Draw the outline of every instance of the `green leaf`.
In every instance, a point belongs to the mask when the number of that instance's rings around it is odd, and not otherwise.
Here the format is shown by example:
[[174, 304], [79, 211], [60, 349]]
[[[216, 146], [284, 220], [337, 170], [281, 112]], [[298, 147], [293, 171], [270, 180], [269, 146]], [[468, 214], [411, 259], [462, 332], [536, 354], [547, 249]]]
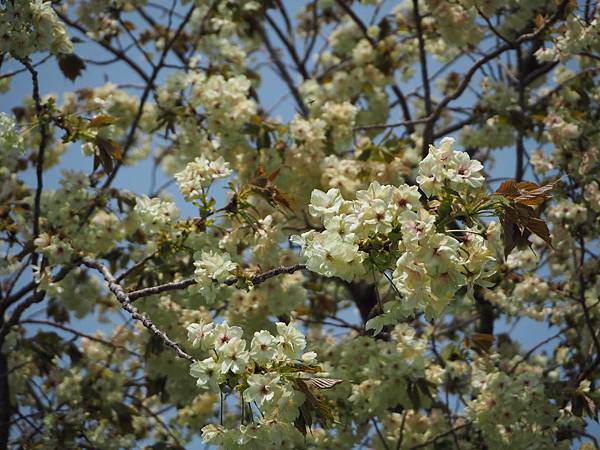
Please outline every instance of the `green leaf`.
[[373, 333], [374, 336], [378, 335], [382, 331], [384, 326], [388, 324], [386, 319], [383, 315], [379, 315], [370, 319], [366, 322], [365, 327], [366, 330], [370, 330], [370, 329], [374, 330]]
[[482, 333], [474, 333], [464, 339], [465, 346], [473, 349], [479, 352], [489, 353], [492, 346], [494, 342], [494, 337], [492, 334]]
[[317, 373], [321, 371], [321, 367], [313, 365], [309, 365], [302, 363], [298, 363], [296, 362], [289, 366], [286, 366], [286, 371], [292, 373], [296, 372]]

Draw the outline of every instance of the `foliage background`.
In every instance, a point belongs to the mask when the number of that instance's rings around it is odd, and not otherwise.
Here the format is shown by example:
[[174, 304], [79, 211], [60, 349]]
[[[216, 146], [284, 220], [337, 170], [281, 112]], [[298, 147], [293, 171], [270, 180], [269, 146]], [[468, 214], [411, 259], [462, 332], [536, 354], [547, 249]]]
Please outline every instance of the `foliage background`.
[[[88, 65], [82, 76], [73, 82], [65, 79], [53, 58], [38, 67], [40, 77], [42, 94], [55, 93], [60, 98], [62, 93], [90, 86], [98, 86], [108, 81], [118, 84], [137, 83], [136, 77], [126, 66], [119, 63], [109, 66], [109, 70], [101, 66]], [[279, 103], [280, 96], [287, 92], [286, 87], [266, 64], [260, 71], [262, 81], [259, 91], [259, 95], [266, 105], [277, 105], [275, 110], [285, 123], [291, 120], [295, 113], [294, 103], [290, 100]], [[515, 323], [508, 323], [502, 318], [496, 322], [497, 333], [508, 333], [526, 349], [555, 333], [554, 327], [550, 328], [543, 324], [524, 318]], [[122, 168], [114, 184], [138, 193], [145, 193], [150, 190], [152, 166], [150, 159], [135, 165]], [[90, 171], [91, 159], [81, 154], [79, 143], [74, 143], [63, 157], [62, 164], [49, 170], [45, 176], [45, 183], [48, 189], [57, 188], [61, 168]], [[0, 95], [0, 111], [10, 112], [12, 108], [21, 104], [24, 98], [30, 96], [31, 82], [28, 73], [22, 73], [13, 79], [9, 91]], [[492, 168], [486, 167], [491, 178], [513, 178], [515, 171], [514, 147], [497, 151], [496, 165]], [[77, 53], [83, 58], [101, 59], [111, 56], [92, 44], [77, 44]], [[85, 318], [74, 323], [74, 327], [91, 331], [98, 329], [110, 331], [113, 325], [109, 323], [100, 323], [92, 318]], [[183, 200], [174, 183], [166, 189], [176, 199], [184, 217], [195, 215], [195, 208]], [[222, 182], [213, 189], [216, 194], [217, 204], [222, 206], [225, 202], [222, 187], [226, 184]], [[293, 11], [306, 2], [305, 0], [283, 0], [289, 10]], [[468, 92], [455, 104], [459, 106], [468, 105], [475, 99], [474, 95]], [[359, 316], [350, 311], [341, 317], [351, 322], [361, 325]], [[411, 90], [420, 84], [418, 75], [401, 87]], [[30, 170], [25, 173], [24, 178], [30, 185], [35, 185], [35, 172]], [[167, 179], [159, 169], [157, 173], [156, 186], [163, 184]], [[143, 65], [144, 59], [133, 49], [130, 54], [135, 61]], [[462, 62], [456, 65], [454, 69], [468, 69], [470, 61], [465, 58]], [[595, 423], [591, 423], [590, 433], [600, 436], [600, 427]], [[430, 61], [431, 72], [435, 72], [440, 65], [432, 57]], [[368, 8], [358, 5], [356, 9], [360, 15], [367, 14]], [[540, 351], [550, 351], [554, 346], [553, 342], [540, 347]], [[169, 74], [169, 70], [164, 70], [159, 77], [159, 83], [163, 82]], [[528, 168], [524, 179], [531, 179], [531, 169]], [[394, 6], [396, 2], [386, 2], [386, 9]], [[29, 311], [26, 316], [33, 317], [38, 314], [34, 311]], [[200, 447], [200, 442], [195, 439], [193, 448]], [[31, 332], [33, 333], [40, 327], [31, 325]], [[130, 88], [130, 92], [137, 95], [140, 91]], [[10, 63], [5, 65], [5, 70], [11, 70]], [[276, 40], [272, 30], [268, 30], [272, 38]], [[15, 70], [20, 66], [13, 61]], [[477, 85], [477, 77], [473, 80], [473, 85]], [[258, 58], [266, 58], [263, 52]], [[460, 131], [453, 134], [458, 136]]]

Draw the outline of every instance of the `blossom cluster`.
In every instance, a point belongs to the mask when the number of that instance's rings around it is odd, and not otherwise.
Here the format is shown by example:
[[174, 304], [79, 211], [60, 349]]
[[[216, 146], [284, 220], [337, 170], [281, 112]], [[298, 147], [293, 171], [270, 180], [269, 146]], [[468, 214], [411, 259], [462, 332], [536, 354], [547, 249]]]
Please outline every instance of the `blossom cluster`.
[[225, 282], [239, 266], [231, 261], [230, 255], [227, 253], [208, 251], [194, 253], [194, 263], [195, 269], [194, 274], [194, 278], [197, 283], [195, 287], [204, 298], [207, 303], [212, 303], [215, 301], [220, 283]]
[[14, 156], [22, 151], [23, 147], [23, 139], [17, 130], [15, 121], [12, 117], [4, 113], [0, 113], [0, 149], [3, 155], [14, 158]]
[[209, 357], [193, 363], [190, 367], [190, 375], [197, 379], [197, 386], [215, 392], [226, 385], [239, 391], [244, 403], [253, 403], [260, 412], [260, 419], [253, 425], [242, 425], [238, 428], [229, 430], [220, 425], [209, 425], [203, 428], [203, 440], [208, 443], [221, 445], [227, 448], [237, 448], [247, 445], [256, 445], [263, 440], [270, 443], [280, 441], [287, 435], [292, 439], [298, 439], [301, 435], [292, 425], [305, 398], [304, 394], [293, 387], [293, 379], [302, 373], [302, 368], [315, 367], [316, 355], [313, 351], [305, 353], [306, 339], [292, 324], [276, 323], [277, 336], [265, 330], [255, 332], [249, 346], [243, 336], [242, 328], [223, 322], [218, 324], [201, 322], [187, 325], [188, 337], [194, 346], [213, 354]]
[[[245, 36], [245, 31], [239, 26], [238, 19], [246, 14], [251, 14], [260, 9], [260, 3], [255, 0], [240, 2], [219, 2], [214, 5], [201, 3], [196, 5], [190, 21], [190, 27], [194, 36], [201, 36], [197, 43], [197, 50], [213, 62], [223, 62], [231, 73], [243, 73], [246, 67], [249, 49], [247, 39], [240, 39]], [[212, 20], [207, 21], [205, 17], [212, 16]]]
[[586, 24], [573, 15], [566, 20], [564, 33], [557, 37], [555, 41], [548, 47], [541, 47], [534, 53], [539, 61], [565, 61], [571, 56], [587, 49], [592, 48], [597, 46], [599, 42], [598, 35], [600, 24], [599, 18], [595, 18]]
[[312, 147], [322, 147], [326, 140], [327, 123], [322, 118], [306, 119], [299, 117], [301, 116], [297, 116], [290, 122], [290, 135], [295, 141], [300, 142]]
[[[40, 222], [41, 233], [34, 243], [40, 251], [46, 255], [52, 263], [64, 263], [74, 254], [78, 252], [84, 252], [89, 255], [107, 252], [125, 235], [125, 230], [116, 214], [108, 210], [98, 209], [89, 218], [89, 225], [81, 230], [80, 225], [89, 208], [89, 202], [93, 195], [88, 176], [82, 172], [63, 170], [60, 182], [60, 188], [55, 191], [43, 191], [42, 196], [42, 206], [46, 212], [46, 216]], [[33, 197], [27, 199], [33, 203]]]
[[22, 153], [23, 149], [23, 138], [20, 134], [17, 128], [13, 117], [3, 113], [0, 113], [0, 164], [2, 168], [0, 170], [13, 168], [16, 163], [18, 155]]
[[137, 198], [134, 210], [140, 220], [140, 224], [145, 233], [151, 234], [168, 231], [173, 222], [178, 219], [180, 213], [178, 208], [174, 202], [163, 200], [157, 197], [150, 198], [147, 196], [141, 196]]
[[352, 384], [343, 384], [330, 394], [340, 401], [348, 402], [353, 415], [357, 421], [368, 420], [370, 416], [382, 414], [399, 404], [407, 406], [411, 403], [407, 393], [408, 384], [412, 381], [425, 378], [437, 383], [439, 367], [427, 361], [427, 335], [417, 336], [414, 329], [406, 324], [398, 324], [392, 330], [389, 340], [375, 340], [367, 336], [356, 336], [342, 340], [334, 345], [330, 342], [323, 343], [323, 347], [316, 350], [328, 361], [332, 375], [338, 378], [352, 380]]
[[472, 160], [466, 152], [458, 152], [453, 150], [454, 139], [450, 138], [443, 138], [439, 148], [430, 145], [429, 153], [419, 165], [417, 181], [421, 189], [427, 196], [438, 195], [443, 191], [446, 186], [459, 191], [482, 187], [484, 180], [482, 173], [483, 166], [478, 160]]
[[221, 75], [216, 75], [207, 77], [203, 74], [191, 79], [193, 85], [190, 102], [194, 106], [201, 106], [205, 109], [210, 125], [216, 129], [235, 130], [245, 123], [249, 121], [250, 117], [256, 113], [256, 104], [248, 95], [251, 85], [250, 80], [242, 75], [226, 78]]
[[17, 58], [25, 58], [33, 52], [49, 50], [55, 54], [68, 54], [73, 52], [73, 45], [64, 26], [53, 9], [51, 2], [39, 0], [15, 0], [2, 3], [0, 7], [0, 52], [8, 52]]
[[324, 104], [322, 111], [322, 118], [331, 128], [333, 141], [339, 145], [342, 144], [347, 143], [352, 134], [352, 128], [355, 124], [355, 120], [358, 108], [349, 102], [338, 103], [328, 102]]
[[[404, 297], [402, 304], [394, 303], [394, 310], [386, 313], [402, 316], [412, 313], [415, 308], [425, 308], [428, 315], [438, 314], [460, 288], [476, 281], [485, 285], [484, 278], [494, 273], [490, 266], [494, 259], [483, 238], [474, 230], [465, 229], [461, 241], [438, 227], [438, 217], [423, 205], [418, 188], [404, 184], [399, 187], [372, 182], [368, 189], [357, 191], [355, 200], [345, 200], [338, 189], [331, 189], [327, 192], [313, 191], [309, 208], [310, 215], [321, 220], [325, 231], [312, 230], [291, 238], [293, 242], [301, 247], [301, 256], [305, 258], [308, 269], [327, 277], [336, 276], [348, 281], [368, 275], [374, 270], [380, 272], [388, 270], [391, 263], [396, 267], [392, 275], [394, 288]], [[443, 139], [439, 149], [431, 145], [429, 154], [419, 165], [417, 180], [421, 189], [427, 196], [440, 195], [448, 188], [465, 195], [483, 186], [482, 164], [469, 158], [469, 154], [452, 150], [453, 139]], [[373, 325], [379, 331], [381, 325]]]
[[194, 159], [194, 161], [188, 163], [184, 170], [175, 174], [175, 178], [179, 188], [185, 199], [189, 201], [196, 200], [202, 198], [205, 193], [205, 189], [215, 180], [228, 177], [232, 172], [229, 167], [229, 163], [225, 162], [222, 156], [211, 162], [203, 155]]
[[476, 361], [472, 380], [473, 392], [477, 396], [467, 404], [467, 414], [483, 434], [487, 443], [493, 448], [502, 449], [522, 448], [535, 449], [557, 448], [554, 444], [553, 427], [568, 425], [568, 418], [559, 417], [559, 408], [549, 400], [539, 374], [540, 369], [535, 367], [513, 376], [494, 369], [493, 363], [498, 354]]

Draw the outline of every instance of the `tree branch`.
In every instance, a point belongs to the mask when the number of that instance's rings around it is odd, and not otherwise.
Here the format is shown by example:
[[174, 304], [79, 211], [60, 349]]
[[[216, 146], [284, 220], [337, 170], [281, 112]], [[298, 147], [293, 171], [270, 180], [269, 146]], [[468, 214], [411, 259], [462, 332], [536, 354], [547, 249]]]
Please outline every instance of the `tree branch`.
[[[106, 50], [114, 55], [119, 60], [123, 61], [128, 65], [147, 83], [151, 80], [143, 69], [123, 52], [115, 48], [103, 40], [95, 41]], [[61, 20], [84, 35], [87, 35], [88, 30], [76, 22], [73, 21], [67, 16], [57, 9], [54, 10]]]
[[178, 356], [191, 362], [196, 361], [193, 357], [184, 351], [176, 342], [169, 338], [165, 332], [161, 330], [146, 316], [138, 311], [136, 307], [132, 305], [129, 296], [124, 290], [122, 286], [117, 283], [115, 278], [109, 270], [104, 265], [87, 257], [83, 259], [83, 264], [90, 268], [94, 269], [101, 273], [109, 289], [120, 303], [122, 308], [128, 312], [135, 320], [139, 322], [166, 345], [175, 351]]
[[[130, 301], [133, 301], [139, 298], [145, 297], [158, 294], [163, 292], [184, 289], [197, 283], [194, 279], [186, 279], [180, 281], [168, 283], [161, 285], [145, 288], [130, 292], [127, 294]], [[258, 285], [273, 277], [283, 274], [290, 274], [300, 270], [306, 269], [306, 264], [297, 264], [292, 266], [282, 266], [256, 275], [251, 279], [252, 285]], [[225, 280], [224, 285], [230, 286], [236, 283], [237, 278]]]
[[[9, 448], [10, 432], [10, 427], [12, 412], [12, 406], [10, 400], [10, 388], [8, 380], [9, 372], [7, 358], [4, 352], [0, 351], [0, 450], [6, 450]], [[0, 325], [3, 319], [0, 316]]]
[[[43, 177], [45, 152], [48, 142], [48, 125], [44, 116], [44, 107], [42, 103], [39, 86], [38, 73], [32, 64], [26, 59], [19, 60], [26, 68], [30, 72], [33, 86], [32, 96], [34, 100], [38, 124], [40, 132], [40, 139], [36, 161], [36, 175], [37, 185], [34, 200], [33, 227], [32, 240], [35, 240], [39, 235], [39, 225], [41, 210], [41, 197], [43, 189]], [[34, 251], [32, 258], [32, 264], [36, 265], [38, 261], [38, 254]]]
[[469, 426], [470, 426], [470, 422], [456, 426], [444, 432], [438, 434], [432, 438], [425, 442], [411, 447], [409, 450], [416, 450], [424, 448], [436, 442], [440, 439], [456, 432]]
[[300, 93], [283, 62], [277, 53], [276, 49], [273, 46], [266, 32], [260, 23], [255, 19], [251, 19], [254, 27], [261, 37], [269, 55], [271, 60], [276, 66], [281, 78], [286, 84], [290, 90], [302, 115], [306, 118], [310, 112], [304, 102]]
[[178, 27], [171, 39], [167, 41], [157, 64], [154, 68], [140, 99], [140, 103], [136, 115], [130, 128], [124, 145], [121, 159], [116, 164], [114, 169], [109, 175], [103, 185], [103, 189], [108, 188], [116, 176], [119, 170], [122, 166], [125, 160], [128, 151], [133, 143], [135, 133], [143, 114], [143, 110], [150, 93], [154, 87], [154, 83], [164, 65], [166, 57], [172, 47], [183, 31], [185, 27], [191, 18], [196, 6], [192, 5]]
[[[413, 0], [413, 7], [419, 50], [419, 56], [421, 71], [421, 75], [424, 92], [424, 102], [426, 115], [427, 117], [431, 116], [432, 110], [431, 91], [429, 81], [427, 57], [425, 49], [425, 42], [423, 28], [422, 30], [421, 16], [419, 12], [419, 0]], [[425, 126], [422, 145], [422, 154], [423, 158], [427, 156], [429, 146], [432, 142], [433, 138], [433, 129], [434, 121], [428, 121]]]

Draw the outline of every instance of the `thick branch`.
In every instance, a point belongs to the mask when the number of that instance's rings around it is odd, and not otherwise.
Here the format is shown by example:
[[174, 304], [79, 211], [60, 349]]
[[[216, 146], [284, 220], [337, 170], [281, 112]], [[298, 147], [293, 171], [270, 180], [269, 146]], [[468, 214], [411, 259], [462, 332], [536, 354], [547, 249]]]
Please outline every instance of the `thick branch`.
[[[517, 126], [516, 155], [516, 172], [515, 177], [517, 181], [522, 181], [524, 174], [525, 147], [524, 140], [525, 137], [524, 132], [523, 125], [520, 120]], [[520, 110], [521, 117], [524, 117], [525, 111], [525, 87], [523, 81], [524, 74], [523, 71], [523, 64], [522, 51], [520, 46], [517, 46], [516, 51], [517, 55], [518, 75], [517, 87]]]
[[98, 262], [89, 258], [84, 258], [83, 264], [100, 272], [106, 282], [109, 289], [120, 303], [122, 308], [128, 312], [134, 319], [138, 321], [153, 334], [157, 337], [166, 345], [175, 351], [178, 356], [191, 362], [196, 361], [193, 357], [184, 351], [176, 342], [169, 338], [165, 332], [161, 330], [146, 316], [138, 311], [136, 307], [132, 305], [129, 297], [121, 285], [117, 283], [115, 278], [109, 270], [105, 266]]
[[495, 314], [493, 305], [489, 301], [485, 300], [479, 291], [476, 291], [475, 294], [476, 305], [479, 315], [479, 324], [476, 330], [480, 333], [492, 335], [494, 334], [494, 330]]
[[[172, 340], [147, 317], [131, 304], [132, 301], [138, 298], [156, 294], [167, 291], [179, 289], [183, 289], [196, 283], [194, 279], [190, 279], [139, 290], [128, 294], [118, 282], [112, 273], [105, 266], [98, 262], [89, 258], [84, 258], [83, 264], [100, 272], [105, 280], [109, 289], [117, 299], [121, 305], [135, 320], [139, 321], [156, 336], [169, 347], [173, 349], [179, 357], [190, 361], [194, 361], [193, 357], [185, 352], [176, 342]], [[275, 276], [286, 273], [291, 273], [305, 268], [304, 263], [292, 266], [284, 266], [267, 271], [257, 275], [252, 280], [253, 284], [259, 284]], [[225, 281], [225, 285], [231, 285], [235, 283], [235, 279]]]
[[277, 25], [277, 24], [267, 13], [265, 16], [268, 22], [275, 31], [279, 38], [283, 43], [295, 64], [298, 71], [302, 76], [305, 80], [310, 78], [305, 66], [299, 56], [294, 46]]
[[31, 296], [24, 300], [15, 307], [9, 319], [0, 326], [0, 346], [4, 341], [4, 339], [9, 332], [12, 327], [18, 323], [21, 316], [29, 307], [35, 304], [40, 302], [44, 299], [46, 291], [42, 290], [43, 291], [35, 291]]

